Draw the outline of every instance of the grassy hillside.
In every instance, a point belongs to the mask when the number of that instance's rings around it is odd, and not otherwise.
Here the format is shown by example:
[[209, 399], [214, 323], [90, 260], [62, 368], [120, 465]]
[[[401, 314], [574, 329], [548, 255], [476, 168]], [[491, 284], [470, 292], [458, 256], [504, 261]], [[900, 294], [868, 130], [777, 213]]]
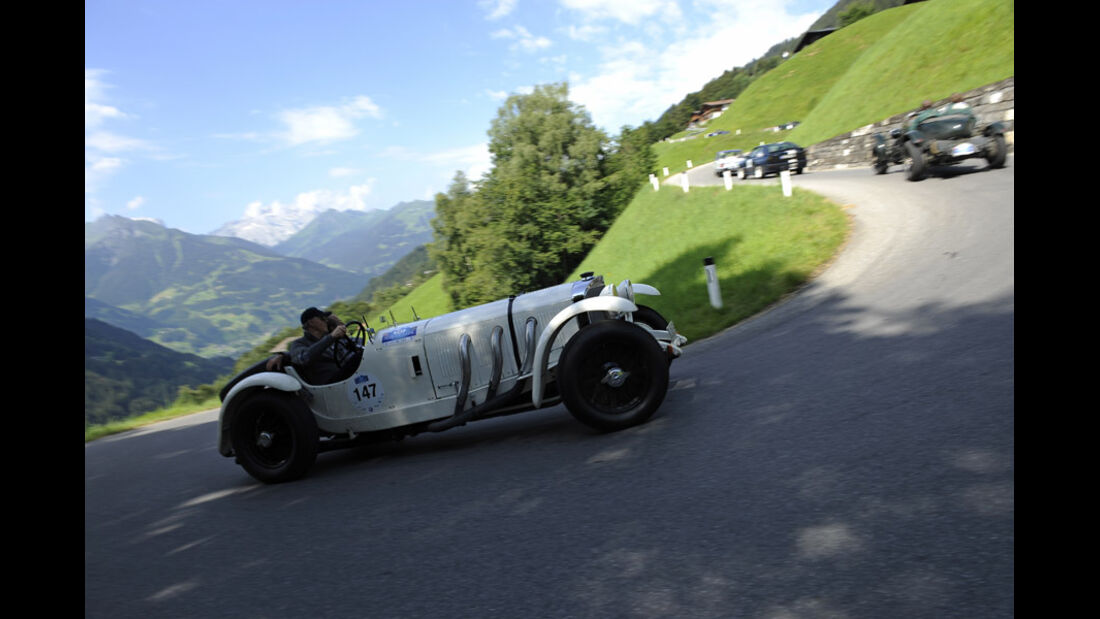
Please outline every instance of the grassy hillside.
[[[726, 130], [731, 134], [655, 145], [659, 168], [668, 167], [673, 172], [685, 170], [687, 159], [698, 165], [713, 160], [716, 151], [733, 148], [748, 149], [760, 143], [788, 140], [807, 146], [915, 107], [924, 99], [939, 99], [1014, 75], [1014, 6], [1012, 0], [931, 0], [879, 12], [810, 45], [752, 83], [723, 115], [710, 122], [705, 131]], [[793, 130], [774, 132], [768, 128], [791, 121], [802, 122]]]
[[192, 355], [181, 354], [144, 339], [137, 335], [97, 320], [85, 318], [85, 426], [123, 418], [169, 404], [177, 398], [179, 387], [184, 385], [195, 386], [209, 383], [229, 372], [234, 362], [228, 357], [208, 359]]
[[[822, 265], [828, 262], [847, 237], [847, 219], [840, 207], [815, 194], [797, 189], [790, 198], [783, 197], [779, 186], [738, 185], [728, 192], [722, 186], [693, 188], [689, 193], [666, 187], [658, 192], [643, 190], [574, 273], [573, 278], [588, 270], [603, 275], [608, 284], [626, 279], [655, 286], [663, 293], [659, 297], [639, 297], [639, 302], [651, 306], [675, 322], [678, 330], [692, 340], [707, 336], [757, 313], [808, 280]], [[716, 263], [723, 302], [722, 309], [713, 309], [708, 301], [703, 259], [712, 256]]]

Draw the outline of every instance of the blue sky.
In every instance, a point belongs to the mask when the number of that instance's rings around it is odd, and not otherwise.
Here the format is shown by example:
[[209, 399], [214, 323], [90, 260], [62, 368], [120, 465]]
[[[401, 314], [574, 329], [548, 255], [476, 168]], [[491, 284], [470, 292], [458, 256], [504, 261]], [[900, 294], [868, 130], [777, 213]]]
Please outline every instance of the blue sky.
[[536, 84], [568, 81], [571, 101], [584, 106], [597, 124], [611, 135], [653, 119], [726, 69], [746, 64], [778, 41], [802, 34], [836, 0], [443, 0], [422, 2], [310, 0], [225, 1], [85, 0], [85, 221], [107, 214], [156, 219], [170, 227], [201, 235], [246, 217], [290, 216], [305, 219], [325, 209], [386, 209], [401, 201], [433, 198], [461, 169], [474, 179], [488, 170], [487, 131], [506, 95], [527, 92]]

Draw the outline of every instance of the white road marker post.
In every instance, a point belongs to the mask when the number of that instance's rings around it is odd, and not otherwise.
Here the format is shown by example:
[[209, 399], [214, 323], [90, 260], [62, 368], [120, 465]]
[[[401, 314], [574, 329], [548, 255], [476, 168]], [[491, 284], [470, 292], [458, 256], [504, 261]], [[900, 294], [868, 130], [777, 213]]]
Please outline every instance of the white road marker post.
[[659, 182], [658, 177], [654, 174], [650, 174], [649, 179], [653, 186], [655, 192], [659, 190]]
[[686, 163], [687, 168], [690, 169], [694, 166], [693, 165], [692, 160], [687, 160]]
[[791, 178], [789, 170], [784, 170], [780, 172], [780, 178], [782, 187], [783, 195], [786, 197], [791, 197], [792, 193], [791, 184]]
[[688, 176], [686, 170], [681, 176], [681, 184], [684, 192], [687, 193], [689, 190], [689, 181]]
[[732, 178], [730, 170], [726, 169], [727, 170], [723, 170], [723, 175], [722, 173], [725, 189], [728, 191], [732, 189]]
[[722, 307], [722, 303], [716, 269], [713, 257], [706, 257], [703, 262], [706, 277], [709, 300], [713, 308], [718, 309]]
[[666, 177], [670, 176], [669, 175], [669, 169], [666, 167], [664, 167], [663, 170], [663, 175]]

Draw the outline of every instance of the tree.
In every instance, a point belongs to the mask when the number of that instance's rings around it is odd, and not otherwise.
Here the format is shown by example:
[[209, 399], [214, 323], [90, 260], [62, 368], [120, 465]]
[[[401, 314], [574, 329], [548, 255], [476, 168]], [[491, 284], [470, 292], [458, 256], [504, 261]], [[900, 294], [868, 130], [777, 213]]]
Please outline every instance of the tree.
[[657, 158], [650, 146], [655, 141], [653, 137], [653, 125], [649, 122], [636, 129], [623, 126], [608, 158], [609, 179], [612, 186], [613, 196], [612, 200], [616, 207], [616, 215], [627, 206], [640, 187], [646, 184], [650, 173], [655, 172]]
[[843, 28], [852, 24], [874, 13], [875, 9], [873, 5], [862, 3], [853, 3], [846, 8], [838, 17], [838, 28]]
[[458, 308], [502, 297], [559, 283], [571, 272], [610, 225], [620, 206], [610, 174], [607, 136], [593, 125], [587, 111], [569, 101], [567, 83], [537, 86], [531, 94], [510, 96], [500, 109], [488, 132], [492, 167], [473, 190], [462, 174], [457, 175], [447, 193], [437, 195], [432, 254], [444, 276], [444, 286]]

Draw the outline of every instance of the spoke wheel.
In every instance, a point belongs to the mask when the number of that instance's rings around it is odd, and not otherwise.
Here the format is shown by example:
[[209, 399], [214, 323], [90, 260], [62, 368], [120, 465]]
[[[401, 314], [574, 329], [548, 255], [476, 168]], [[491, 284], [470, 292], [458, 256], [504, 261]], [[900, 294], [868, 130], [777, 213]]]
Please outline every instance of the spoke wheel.
[[655, 339], [642, 327], [619, 320], [596, 322], [581, 330], [565, 345], [559, 365], [558, 381], [563, 400], [571, 414], [585, 424], [603, 431], [613, 431], [645, 422], [663, 401], [668, 385], [668, 360]]

